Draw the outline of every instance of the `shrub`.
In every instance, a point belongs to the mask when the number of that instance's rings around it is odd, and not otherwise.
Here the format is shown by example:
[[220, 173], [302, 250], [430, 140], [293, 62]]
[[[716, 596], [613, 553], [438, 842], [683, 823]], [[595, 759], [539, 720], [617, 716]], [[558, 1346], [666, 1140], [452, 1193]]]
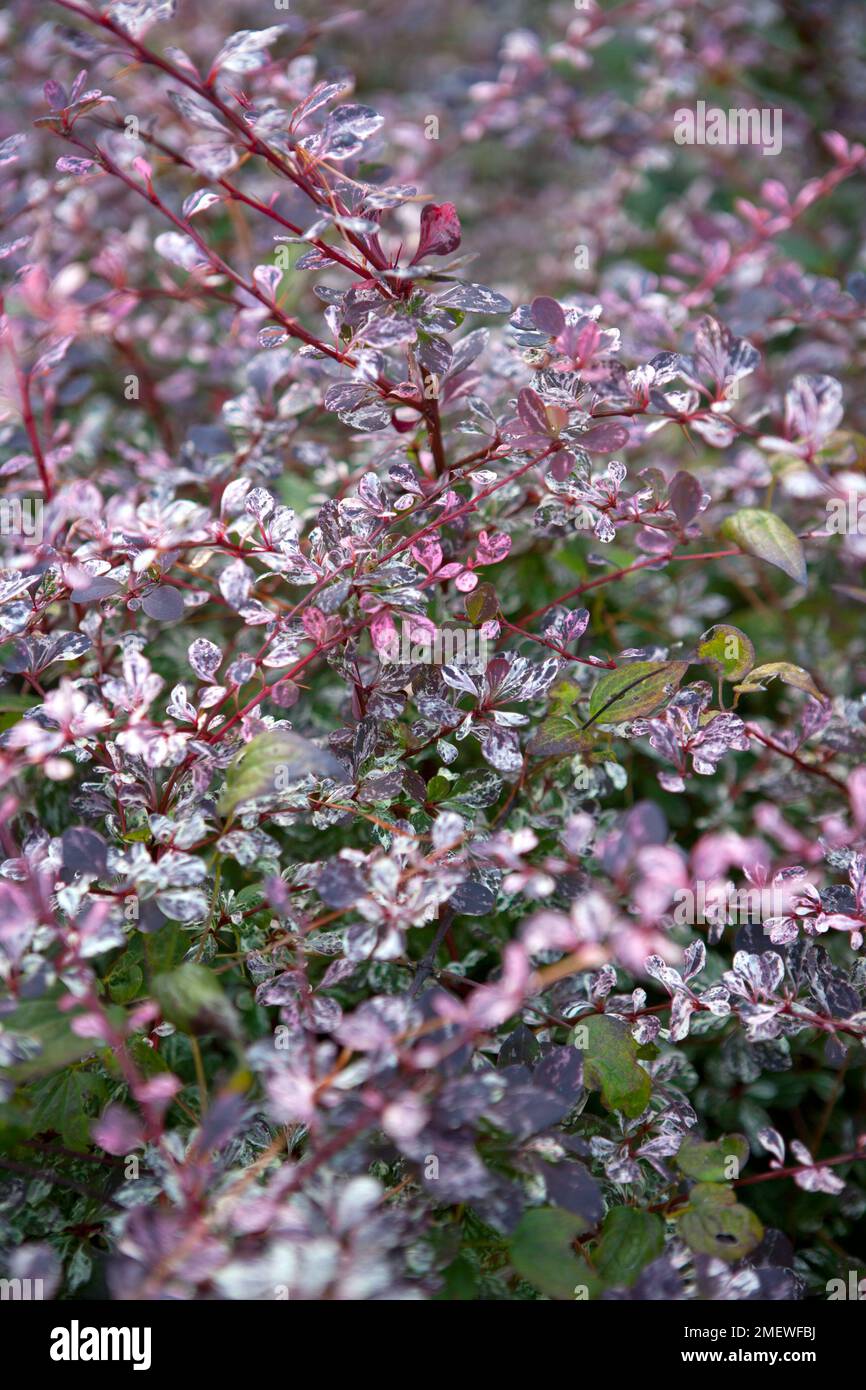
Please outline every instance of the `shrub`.
[[862, 693], [863, 308], [866, 290], [856, 208], [865, 160], [855, 51], [864, 14], [852, 3], [813, 27], [815, 6], [637, 3], [522, 7], [511, 29], [497, 6], [387, 4], [364, 16], [321, 4], [248, 31], [248, 6], [119, 1], [104, 11], [56, 0], [49, 21], [24, 4], [2, 33], [2, 164], [0, 706], [0, 1016], [3, 1249], [6, 1272], [72, 1298], [538, 1299], [819, 1298], [855, 1265], [863, 1228], [866, 857], [866, 698]]

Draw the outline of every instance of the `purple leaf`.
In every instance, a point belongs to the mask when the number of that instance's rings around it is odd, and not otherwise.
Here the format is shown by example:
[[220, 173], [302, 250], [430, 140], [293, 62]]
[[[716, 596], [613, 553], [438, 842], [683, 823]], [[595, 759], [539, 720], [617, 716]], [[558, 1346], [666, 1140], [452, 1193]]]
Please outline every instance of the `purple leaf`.
[[148, 592], [142, 600], [142, 607], [145, 613], [153, 619], [162, 623], [175, 623], [183, 617], [184, 611], [184, 604], [183, 597], [180, 591], [172, 586], [160, 585]]
[[686, 525], [698, 514], [703, 494], [703, 488], [694, 476], [684, 471], [678, 471], [671, 481], [668, 494], [671, 507], [681, 524]]
[[431, 204], [425, 205], [421, 212], [419, 245], [411, 264], [416, 264], [428, 255], [448, 255], [459, 247], [461, 239], [461, 227], [455, 206], [452, 202], [439, 205]]
[[531, 310], [533, 320], [539, 330], [554, 338], [559, 336], [566, 326], [566, 320], [564, 312], [556, 300], [547, 296], [539, 296], [532, 301]]
[[629, 437], [628, 429], [622, 424], [611, 422], [593, 427], [580, 437], [579, 444], [589, 453], [609, 453], [619, 450], [627, 444]]

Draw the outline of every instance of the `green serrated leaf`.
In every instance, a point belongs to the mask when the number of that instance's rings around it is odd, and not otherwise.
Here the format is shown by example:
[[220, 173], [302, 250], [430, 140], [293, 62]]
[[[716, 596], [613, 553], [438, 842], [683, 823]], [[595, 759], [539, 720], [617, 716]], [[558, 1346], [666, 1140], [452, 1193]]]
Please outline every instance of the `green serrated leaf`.
[[763, 1226], [753, 1211], [737, 1202], [734, 1192], [728, 1187], [721, 1184], [708, 1182], [697, 1184], [691, 1191], [689, 1204], [679, 1215], [679, 1227], [682, 1237], [693, 1251], [718, 1257], [731, 1262], [741, 1259], [755, 1249], [763, 1238]]
[[722, 525], [720, 534], [736, 543], [744, 551], [780, 569], [799, 584], [806, 585], [807, 574], [804, 550], [798, 538], [780, 518], [771, 512], [756, 508], [743, 508], [727, 518]]
[[690, 1134], [685, 1135], [676, 1158], [676, 1162], [681, 1171], [688, 1177], [705, 1182], [725, 1182], [737, 1178], [748, 1160], [750, 1150], [748, 1141], [743, 1135], [735, 1133], [723, 1136], [715, 1141], [704, 1141]]
[[584, 1083], [588, 1088], [600, 1090], [602, 1102], [608, 1109], [618, 1111], [633, 1119], [643, 1113], [649, 1101], [652, 1089], [650, 1075], [637, 1061], [637, 1044], [625, 1022], [606, 1014], [596, 1014], [582, 1017], [575, 1027], [573, 1035], [575, 1045], [582, 1046], [584, 1058]]
[[746, 634], [734, 626], [724, 624], [714, 626], [702, 635], [697, 648], [697, 659], [706, 664], [718, 675], [730, 681], [738, 680], [749, 672], [754, 664], [755, 652], [754, 646]]
[[550, 1298], [571, 1300], [578, 1296], [575, 1291], [580, 1288], [587, 1289], [589, 1298], [598, 1290], [598, 1281], [584, 1260], [575, 1255], [573, 1240], [588, 1230], [585, 1221], [575, 1213], [556, 1207], [532, 1208], [524, 1213], [511, 1239], [510, 1250], [513, 1266], [521, 1276]]
[[593, 1258], [593, 1264], [606, 1286], [629, 1286], [633, 1284], [643, 1268], [660, 1254], [664, 1246], [664, 1226], [660, 1217], [655, 1214], [619, 1205], [608, 1212], [603, 1223], [600, 1247]]
[[138, 997], [144, 982], [143, 972], [139, 965], [123, 958], [112, 970], [105, 982], [107, 986], [110, 997], [114, 1003], [121, 1004], [128, 1003]]
[[30, 1120], [32, 1132], [37, 1134], [49, 1130], [56, 1131], [68, 1148], [84, 1150], [90, 1141], [90, 1125], [97, 1112], [98, 1103], [105, 1093], [105, 1084], [97, 1075], [78, 1069], [69, 1069], [33, 1085], [30, 1094], [33, 1104]]
[[638, 661], [610, 672], [598, 681], [591, 694], [589, 707], [590, 717], [587, 723], [602, 720], [607, 723], [618, 723], [649, 714], [674, 693], [688, 668], [688, 662], [658, 662]]

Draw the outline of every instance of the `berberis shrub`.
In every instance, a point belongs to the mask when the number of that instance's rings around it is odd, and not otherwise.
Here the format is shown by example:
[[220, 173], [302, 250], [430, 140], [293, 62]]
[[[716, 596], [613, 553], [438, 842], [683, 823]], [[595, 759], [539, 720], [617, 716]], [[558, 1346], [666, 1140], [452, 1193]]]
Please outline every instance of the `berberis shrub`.
[[207, 1299], [822, 1299], [863, 1262], [866, 1222], [866, 738], [864, 337], [862, 6], [858, 3], [631, 0], [618, 5], [393, 1], [350, 13], [333, 4], [57, 0], [19, 3], [0, 20], [0, 531], [0, 1056], [0, 1249], [3, 1278], [41, 1279], [46, 1296]]

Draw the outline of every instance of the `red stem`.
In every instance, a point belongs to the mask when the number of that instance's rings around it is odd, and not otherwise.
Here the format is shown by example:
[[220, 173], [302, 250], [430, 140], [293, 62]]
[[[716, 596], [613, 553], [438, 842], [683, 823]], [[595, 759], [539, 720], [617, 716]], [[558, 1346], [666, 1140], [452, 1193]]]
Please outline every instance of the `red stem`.
[[[12, 363], [20, 395], [23, 421], [32, 449], [45, 496], [45, 501], [50, 501], [53, 494], [53, 487], [36, 426], [32, 406], [29, 375], [22, 366], [15, 346], [11, 323], [8, 323], [3, 339]], [[0, 294], [0, 316], [4, 311], [4, 300]]]

